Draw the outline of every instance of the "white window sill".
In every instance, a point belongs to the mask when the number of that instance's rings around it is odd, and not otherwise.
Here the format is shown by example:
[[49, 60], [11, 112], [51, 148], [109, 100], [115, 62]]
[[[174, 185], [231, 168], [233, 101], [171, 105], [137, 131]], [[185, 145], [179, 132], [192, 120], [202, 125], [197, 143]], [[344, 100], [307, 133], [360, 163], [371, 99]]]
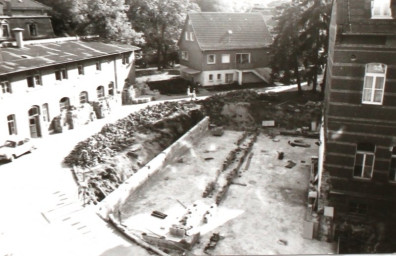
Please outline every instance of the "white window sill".
[[372, 178], [367, 178], [354, 176], [352, 177], [356, 180], [367, 182], [371, 182], [372, 180]]
[[370, 18], [373, 20], [384, 19], [391, 20], [394, 18], [391, 16], [374, 16]]
[[211, 63], [208, 62], [207, 64], [209, 65], [216, 64], [215, 62], [211, 62]]
[[362, 104], [371, 105], [382, 105], [382, 102], [362, 102]]

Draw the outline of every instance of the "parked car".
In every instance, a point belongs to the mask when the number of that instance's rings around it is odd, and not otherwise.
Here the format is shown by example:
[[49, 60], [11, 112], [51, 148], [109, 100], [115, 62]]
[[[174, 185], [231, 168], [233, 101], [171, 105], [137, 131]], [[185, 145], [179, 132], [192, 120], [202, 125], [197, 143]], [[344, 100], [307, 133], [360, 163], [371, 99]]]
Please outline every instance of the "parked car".
[[0, 147], [0, 160], [5, 160], [12, 161], [16, 158], [26, 153], [31, 152], [35, 149], [30, 139], [28, 138], [11, 137], [1, 146]]

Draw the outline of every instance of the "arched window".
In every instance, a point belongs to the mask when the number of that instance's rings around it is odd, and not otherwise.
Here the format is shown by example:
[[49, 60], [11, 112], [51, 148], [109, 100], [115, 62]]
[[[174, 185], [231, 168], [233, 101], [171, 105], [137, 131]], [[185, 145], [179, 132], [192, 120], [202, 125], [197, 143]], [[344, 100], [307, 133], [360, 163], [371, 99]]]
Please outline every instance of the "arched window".
[[70, 106], [70, 101], [68, 97], [63, 97], [60, 101], [60, 109], [61, 111], [65, 110], [68, 110]]
[[384, 92], [386, 79], [387, 65], [379, 63], [370, 63], [366, 65], [364, 83], [362, 101], [362, 103], [367, 104], [374, 104], [381, 105], [383, 101]]
[[10, 36], [9, 27], [9, 25], [7, 21], [6, 20], [2, 20], [1, 22], [0, 20], [0, 37], [4, 37], [5, 38]]
[[108, 94], [114, 96], [114, 83], [112, 82], [110, 82], [108, 86]]
[[35, 23], [32, 23], [28, 24], [28, 26], [29, 32], [31, 36], [37, 36], [38, 34], [37, 28], [37, 24]]
[[99, 86], [98, 88], [97, 86], [97, 98], [99, 99], [104, 97], [105, 95], [104, 91], [104, 87], [103, 86]]
[[28, 111], [29, 117], [32, 117], [40, 115], [40, 110], [38, 106], [34, 106]]
[[84, 92], [81, 92], [79, 97], [80, 101], [80, 104], [88, 103], [89, 99], [88, 101], [88, 93], [86, 91], [82, 91]]
[[12, 115], [8, 115], [7, 118], [8, 125], [9, 135], [17, 134], [16, 123], [15, 115], [13, 113]]

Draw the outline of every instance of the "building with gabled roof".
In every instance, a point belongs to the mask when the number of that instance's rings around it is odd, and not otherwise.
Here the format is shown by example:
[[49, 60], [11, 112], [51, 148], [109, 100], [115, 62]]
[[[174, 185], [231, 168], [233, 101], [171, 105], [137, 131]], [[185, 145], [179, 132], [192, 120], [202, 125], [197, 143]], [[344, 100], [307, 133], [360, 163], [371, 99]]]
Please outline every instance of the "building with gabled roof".
[[238, 84], [260, 82], [268, 82], [267, 74], [265, 69], [268, 65], [270, 56], [270, 46], [272, 42], [272, 38], [268, 30], [263, 17], [260, 13], [230, 13], [203, 12], [199, 13], [188, 13], [185, 24], [178, 44], [180, 49], [181, 76], [189, 80], [193, 83], [199, 83], [204, 86], [211, 86], [238, 82]]
[[[53, 34], [51, 25], [47, 27], [52, 33], [41, 34], [41, 25], [36, 27], [39, 34], [35, 37], [28, 31], [28, 38], [33, 40], [25, 40], [24, 36], [31, 27], [25, 25], [12, 29], [12, 36], [2, 43], [0, 49], [0, 110], [0, 143], [6, 140], [8, 136], [16, 135], [29, 138], [39, 138], [68, 129], [73, 129], [81, 125], [102, 117], [121, 104], [122, 90], [134, 82], [134, 52], [140, 48], [130, 45], [100, 42], [94, 38], [88, 39], [82, 39], [74, 37], [39, 39], [42, 37], [49, 37]], [[29, 0], [12, 0], [8, 1], [0, 0], [2, 9], [5, 15], [0, 17], [6, 19], [10, 26], [15, 21], [22, 22], [29, 16], [35, 22], [35, 18], [44, 18], [49, 20], [45, 13], [50, 9], [37, 2]]]
[[51, 8], [33, 0], [0, 0], [0, 42], [6, 42], [15, 40], [13, 29], [18, 28], [23, 28], [23, 36], [25, 40], [37, 39], [41, 39], [54, 37], [54, 34], [50, 18], [48, 14]]

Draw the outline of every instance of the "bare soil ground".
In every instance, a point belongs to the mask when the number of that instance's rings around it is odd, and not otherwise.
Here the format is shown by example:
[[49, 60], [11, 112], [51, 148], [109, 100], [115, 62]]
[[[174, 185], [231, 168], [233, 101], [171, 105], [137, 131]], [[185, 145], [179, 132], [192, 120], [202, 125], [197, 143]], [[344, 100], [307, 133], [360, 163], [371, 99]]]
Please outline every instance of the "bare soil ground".
[[[216, 213], [208, 223], [201, 226], [201, 242], [194, 247], [192, 252], [197, 255], [204, 255], [204, 248], [214, 232], [219, 232], [222, 238], [218, 243], [215, 249], [207, 251], [213, 255], [282, 254], [320, 254], [335, 253], [334, 244], [304, 239], [302, 235], [309, 178], [309, 166], [311, 155], [316, 155], [317, 149], [313, 139], [303, 139], [306, 143], [310, 144], [310, 148], [292, 147], [287, 143], [295, 137], [278, 136], [276, 141], [271, 137], [262, 132], [253, 147], [250, 165], [246, 165], [247, 161], [242, 165], [240, 177], [233, 181], [240, 185], [231, 185], [225, 198], [216, 209]], [[141, 189], [132, 195], [122, 210], [123, 224], [127, 226], [129, 230], [139, 233], [145, 232], [149, 234], [164, 235], [171, 224], [176, 223], [186, 211], [181, 203], [190, 209], [194, 203], [209, 206], [214, 204], [214, 198], [201, 198], [207, 184], [215, 178], [229, 152], [237, 147], [236, 143], [241, 136], [243, 132], [231, 131], [225, 131], [225, 135], [218, 137], [208, 135], [202, 139], [198, 145], [190, 145], [190, 150], [149, 180]], [[169, 216], [163, 220], [149, 215], [155, 210], [160, 211]], [[294, 161], [297, 165], [290, 169], [285, 167], [289, 160]], [[286, 153], [283, 160], [277, 160], [278, 150]]]

